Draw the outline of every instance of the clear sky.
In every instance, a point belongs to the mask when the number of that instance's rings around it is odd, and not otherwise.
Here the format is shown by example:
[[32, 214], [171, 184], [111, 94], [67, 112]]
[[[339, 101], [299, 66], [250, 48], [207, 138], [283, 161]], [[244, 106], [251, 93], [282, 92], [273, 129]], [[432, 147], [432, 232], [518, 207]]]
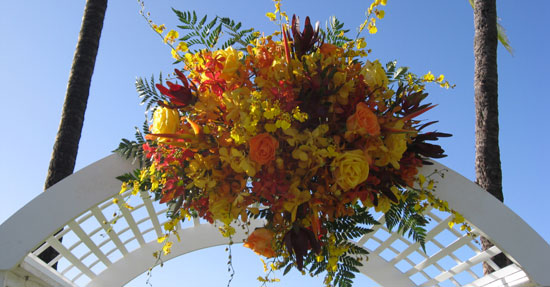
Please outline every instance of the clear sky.
[[[61, 112], [67, 81], [81, 22], [85, 0], [42, 1], [38, 0], [16, 1], [1, 0], [2, 14], [0, 21], [0, 97], [6, 122], [0, 145], [4, 159], [0, 167], [0, 181], [2, 185], [0, 207], [1, 223], [42, 191]], [[550, 27], [550, 2], [542, 0], [528, 1], [498, 1], [498, 13], [514, 48], [514, 57], [499, 46], [500, 142], [505, 203], [539, 233], [546, 241], [550, 242], [550, 209], [546, 164], [550, 159], [547, 117], [550, 104], [547, 86], [549, 59], [549, 35], [546, 27]], [[467, 0], [388, 0], [385, 19], [378, 22], [379, 34], [367, 37], [368, 46], [374, 50], [369, 59], [379, 58], [382, 63], [395, 59], [418, 74], [442, 74], [458, 87], [449, 90], [431, 87], [431, 101], [440, 105], [425, 115], [427, 119], [440, 121], [436, 127], [439, 131], [452, 133], [453, 137], [439, 141], [449, 156], [440, 161], [473, 181], [475, 177], [474, 167], [473, 40], [473, 12]], [[134, 88], [135, 78], [171, 72], [173, 68], [169, 49], [148, 27], [138, 12], [139, 6], [136, 1], [111, 0], [108, 7], [90, 94], [76, 168], [80, 169], [110, 154], [122, 137], [133, 138], [134, 126], [140, 126], [143, 120], [143, 110]], [[272, 0], [150, 1], [145, 2], [154, 20], [172, 29], [177, 23], [170, 7], [182, 10], [196, 10], [198, 14], [227, 16], [242, 22], [244, 26], [269, 32], [276, 29], [264, 15], [274, 9]], [[181, 257], [154, 271], [152, 281], [154, 286], [219, 286], [227, 281], [224, 248], [214, 248]], [[371, 1], [286, 0], [282, 10], [325, 23], [329, 16], [336, 15], [353, 31], [364, 20], [364, 12]], [[237, 276], [232, 286], [256, 286], [255, 278], [263, 273], [260, 262], [252, 252], [239, 248], [235, 256]], [[319, 286], [322, 280], [297, 277], [284, 278], [280, 286]], [[145, 279], [141, 277], [128, 286], [145, 286]], [[358, 278], [357, 283], [368, 282]]]

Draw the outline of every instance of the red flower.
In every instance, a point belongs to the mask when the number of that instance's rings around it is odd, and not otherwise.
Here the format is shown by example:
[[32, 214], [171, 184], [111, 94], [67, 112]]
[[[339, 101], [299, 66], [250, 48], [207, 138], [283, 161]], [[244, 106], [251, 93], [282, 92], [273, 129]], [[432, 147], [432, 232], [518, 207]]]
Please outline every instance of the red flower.
[[179, 80], [182, 81], [183, 85], [175, 84], [169, 81], [166, 82], [169, 88], [169, 89], [160, 84], [156, 84], [157, 89], [165, 96], [169, 97], [171, 103], [177, 106], [185, 106], [192, 103], [195, 99], [193, 92], [195, 88], [190, 86], [188, 81], [183, 73], [176, 69], [175, 68], [175, 72]]
[[295, 15], [293, 15], [292, 22], [292, 28], [291, 28], [294, 40], [294, 50], [299, 60], [301, 57], [311, 51], [314, 46], [319, 40], [319, 24], [317, 21], [315, 28], [311, 25], [310, 18], [306, 17], [305, 25], [303, 31], [301, 32], [298, 30], [300, 25], [299, 20]]

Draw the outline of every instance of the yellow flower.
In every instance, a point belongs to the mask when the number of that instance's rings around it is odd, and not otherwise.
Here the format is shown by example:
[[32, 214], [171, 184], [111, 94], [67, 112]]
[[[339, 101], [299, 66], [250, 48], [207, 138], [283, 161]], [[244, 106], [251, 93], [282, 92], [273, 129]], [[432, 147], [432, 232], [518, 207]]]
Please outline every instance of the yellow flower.
[[296, 182], [293, 182], [290, 188], [289, 187], [290, 193], [294, 196], [291, 200], [287, 200], [283, 205], [284, 209], [289, 212], [291, 213], [291, 221], [294, 222], [296, 218], [297, 211], [299, 206], [304, 203], [310, 200], [311, 199], [311, 195], [309, 191], [305, 190], [301, 191], [298, 187], [299, 181], [294, 181]]
[[286, 121], [287, 120], [282, 120], [278, 119], [275, 124], [277, 128], [281, 128], [281, 129], [285, 130], [289, 128], [290, 128], [291, 125], [290, 122]]
[[362, 49], [366, 47], [367, 45], [367, 43], [366, 43], [364, 38], [360, 38], [356, 40], [356, 45], [357, 49]]
[[163, 248], [164, 255], [166, 255], [170, 253], [171, 252], [171, 248], [173, 243], [171, 242], [166, 242], [163, 247], [162, 250]]
[[166, 28], [164, 24], [159, 25], [153, 24], [152, 23], [152, 27], [157, 33], [162, 34], [165, 29]]
[[[175, 109], [171, 109], [163, 107], [158, 107], [155, 111], [153, 115], [153, 123], [151, 131], [152, 134], [174, 134], [178, 130], [180, 125], [180, 121], [179, 112]], [[163, 137], [159, 137], [158, 140], [160, 142], [165, 142], [169, 139]]]
[[188, 47], [186, 43], [184, 42], [179, 42], [175, 49], [172, 49], [171, 52], [173, 58], [180, 61], [181, 57], [179, 53], [180, 52], [186, 52], [188, 51]]
[[365, 64], [365, 69], [366, 73], [365, 76], [365, 80], [368, 85], [372, 87], [376, 86], [385, 87], [387, 86], [389, 82], [384, 69], [383, 70], [382, 66], [378, 60], [377, 60], [373, 62], [367, 61]]
[[267, 14], [266, 12], [266, 16], [272, 21], [275, 21], [276, 19], [276, 15], [274, 13], [270, 12], [268, 12]]
[[428, 73], [423, 76], [423, 80], [426, 82], [433, 82], [435, 79], [435, 77], [431, 72], [430, 70]]
[[123, 194], [128, 188], [128, 182], [123, 182], [121, 186], [121, 188], [119, 194]]
[[388, 159], [394, 168], [398, 169], [400, 168], [399, 161], [401, 160], [403, 153], [407, 150], [406, 139], [406, 134], [392, 134], [385, 139], [384, 142], [386, 146], [389, 150], [388, 154], [389, 158]]
[[369, 166], [368, 161], [362, 150], [355, 150], [344, 152], [337, 155], [332, 164], [334, 169], [333, 174], [337, 185], [345, 191], [352, 189], [367, 179], [369, 172]]
[[390, 210], [392, 204], [390, 199], [388, 197], [384, 196], [380, 196], [378, 199], [378, 204], [375, 208], [375, 211], [378, 212], [386, 213], [387, 212]]
[[212, 214], [212, 218], [215, 220], [218, 220], [222, 222], [226, 225], [229, 225], [234, 218], [231, 212], [231, 204], [226, 198], [219, 195], [214, 195], [209, 198], [209, 210]]
[[173, 30], [172, 30], [168, 32], [168, 33], [164, 38], [164, 43], [168, 43], [172, 44], [177, 40], [175, 39], [179, 38], [179, 33], [177, 31]]
[[176, 48], [176, 50], [182, 52], [186, 52], [188, 51], [188, 47], [186, 43], [184, 42], [179, 42]]
[[368, 29], [370, 34], [376, 34], [377, 32], [377, 30], [375, 18], [371, 18], [371, 20], [368, 25]]
[[239, 78], [236, 73], [243, 64], [239, 60], [243, 57], [243, 53], [237, 50], [236, 51], [233, 47], [229, 47], [224, 50], [218, 50], [216, 54], [222, 55], [225, 59], [222, 74], [222, 78], [229, 81], [235, 79]]

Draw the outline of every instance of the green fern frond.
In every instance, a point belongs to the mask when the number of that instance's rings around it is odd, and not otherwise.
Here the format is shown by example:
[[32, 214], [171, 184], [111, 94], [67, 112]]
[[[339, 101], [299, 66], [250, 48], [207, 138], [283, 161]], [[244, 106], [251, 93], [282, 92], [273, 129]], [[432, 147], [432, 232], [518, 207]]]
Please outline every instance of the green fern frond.
[[[215, 16], [212, 20], [208, 20], [207, 15], [203, 16], [197, 23], [197, 17], [196, 12], [173, 10], [181, 23], [181, 25], [176, 26], [184, 31], [182, 37], [178, 40], [185, 42], [189, 48], [193, 46], [200, 46], [209, 50], [216, 48], [220, 40], [225, 33], [230, 37], [221, 46], [222, 49], [238, 44], [243, 47], [235, 47], [243, 49], [247, 46], [249, 42], [256, 38], [256, 37], [252, 29], [241, 30], [242, 24], [234, 21], [226, 17]], [[196, 50], [191, 50], [191, 52], [196, 53]]]
[[[156, 91], [155, 82], [154, 76], [151, 76], [149, 82], [141, 78], [136, 79], [136, 84], [135, 82], [136, 89], [141, 100], [141, 105], [145, 104], [146, 106], [145, 112], [148, 113], [150, 110], [157, 102], [166, 100], [166, 97]], [[159, 75], [158, 83], [162, 83], [162, 72]]]
[[401, 234], [406, 235], [413, 239], [414, 241], [419, 243], [424, 250], [425, 248], [425, 243], [426, 231], [425, 227], [429, 222], [427, 218], [423, 215], [418, 213], [415, 209], [418, 195], [411, 191], [405, 201], [401, 200], [398, 204], [392, 206], [389, 211], [385, 213], [386, 225], [390, 231], [397, 226], [397, 232]]
[[330, 43], [339, 47], [341, 47], [347, 42], [352, 40], [344, 35], [350, 31], [349, 29], [344, 29], [344, 23], [340, 22], [335, 16], [329, 18], [329, 20], [326, 24], [326, 31], [320, 30], [321, 33], [326, 42]]

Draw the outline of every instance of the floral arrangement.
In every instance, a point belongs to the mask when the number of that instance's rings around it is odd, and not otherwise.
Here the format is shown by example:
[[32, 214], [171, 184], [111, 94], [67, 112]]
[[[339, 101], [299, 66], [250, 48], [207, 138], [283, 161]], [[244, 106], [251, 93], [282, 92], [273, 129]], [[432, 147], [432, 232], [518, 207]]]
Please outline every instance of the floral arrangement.
[[[431, 194], [435, 183], [418, 174], [418, 169], [430, 158], [442, 158], [445, 151], [439, 146], [430, 142], [450, 134], [423, 131], [434, 122], [423, 123], [416, 118], [435, 106], [425, 102], [425, 83], [432, 82], [448, 87], [442, 76], [436, 78], [430, 73], [420, 78], [392, 62], [384, 66], [378, 60], [370, 61], [364, 38], [348, 39], [341, 23], [333, 18], [325, 31], [312, 26], [308, 17], [302, 30], [297, 17], [288, 18], [280, 9], [280, 1], [275, 1], [276, 12], [266, 14], [282, 28], [270, 36], [263, 36], [251, 29], [242, 31], [241, 24], [226, 18], [198, 19], [195, 13], [175, 11], [186, 34], [180, 37], [177, 31], [165, 32], [164, 25], [149, 24], [172, 48], [172, 54], [179, 66], [169, 81], [138, 81], [138, 90], [147, 106], [148, 117], [143, 133], [138, 131], [136, 141], [123, 140], [118, 150], [123, 154], [141, 159], [144, 168], [120, 177], [124, 182], [121, 190], [148, 191], [161, 203], [169, 203], [171, 220], [165, 225], [166, 235], [159, 242], [175, 231], [177, 221], [197, 216], [217, 225], [224, 236], [231, 238], [237, 225], [247, 229], [249, 235], [244, 245], [270, 260], [272, 269], [284, 268], [286, 273], [293, 267], [316, 275], [326, 270], [326, 284], [348, 286], [368, 251], [350, 241], [369, 233], [371, 224], [378, 224], [370, 213], [371, 208], [386, 215], [386, 224], [424, 244], [426, 219], [422, 212], [430, 205], [449, 211], [448, 207]], [[367, 21], [358, 29], [376, 33], [376, 20], [385, 16], [379, 7], [384, 1], [377, 0], [369, 7]], [[248, 231], [249, 218], [263, 218], [266, 226]], [[229, 38], [220, 48], [215, 48], [224, 34]], [[204, 45], [204, 49], [190, 51], [192, 45]], [[168, 253], [172, 243], [165, 241], [164, 251]], [[267, 276], [259, 278], [263, 283], [275, 280]]]

